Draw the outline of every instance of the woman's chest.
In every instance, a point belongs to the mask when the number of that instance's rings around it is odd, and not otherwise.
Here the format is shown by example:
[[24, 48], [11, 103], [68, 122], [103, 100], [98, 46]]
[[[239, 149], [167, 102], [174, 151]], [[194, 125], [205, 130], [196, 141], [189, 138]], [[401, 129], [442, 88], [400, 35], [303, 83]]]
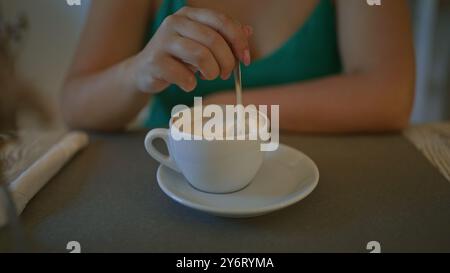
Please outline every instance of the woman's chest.
[[253, 27], [254, 33], [250, 40], [252, 57], [254, 60], [262, 58], [270, 54], [282, 46], [303, 24], [307, 20], [320, 0], [280, 0], [276, 1], [272, 0], [230, 0], [224, 1], [220, 0], [187, 0], [186, 4], [193, 7], [197, 7], [213, 9], [228, 15], [243, 24], [247, 24]]

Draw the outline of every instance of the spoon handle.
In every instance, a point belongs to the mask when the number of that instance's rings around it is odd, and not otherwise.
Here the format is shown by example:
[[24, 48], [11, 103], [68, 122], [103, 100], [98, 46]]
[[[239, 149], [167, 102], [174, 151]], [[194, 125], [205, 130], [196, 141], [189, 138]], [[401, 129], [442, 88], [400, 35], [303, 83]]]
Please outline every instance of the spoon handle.
[[241, 75], [241, 71], [240, 62], [238, 61], [235, 68], [234, 69], [234, 76], [236, 95], [236, 104], [238, 105], [242, 105], [242, 90]]

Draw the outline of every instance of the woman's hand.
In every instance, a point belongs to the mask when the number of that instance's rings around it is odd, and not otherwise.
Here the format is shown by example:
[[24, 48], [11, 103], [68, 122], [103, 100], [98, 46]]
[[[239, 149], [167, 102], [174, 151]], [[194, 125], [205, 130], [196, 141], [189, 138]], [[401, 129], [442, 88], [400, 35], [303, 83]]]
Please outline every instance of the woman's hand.
[[204, 79], [211, 80], [215, 79], [219, 76], [223, 79], [229, 78], [235, 65], [236, 58], [248, 66], [251, 62], [249, 50], [248, 38], [251, 34], [251, 27], [244, 26], [224, 15], [211, 10], [186, 7], [176, 13], [167, 17], [146, 47], [131, 60], [131, 76], [136, 88], [142, 92], [155, 93], [162, 91], [170, 84], [175, 84], [186, 91], [192, 91], [196, 86], [196, 78], [194, 74], [198, 71]]

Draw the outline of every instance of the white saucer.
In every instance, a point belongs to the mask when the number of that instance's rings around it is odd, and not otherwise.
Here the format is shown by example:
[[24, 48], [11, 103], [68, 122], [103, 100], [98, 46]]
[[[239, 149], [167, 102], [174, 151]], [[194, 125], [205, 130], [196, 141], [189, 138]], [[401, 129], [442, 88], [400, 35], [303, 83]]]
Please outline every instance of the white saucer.
[[228, 194], [211, 194], [200, 191], [192, 187], [182, 175], [164, 166], [159, 166], [157, 173], [158, 184], [165, 193], [174, 200], [188, 207], [212, 214], [220, 216], [237, 218], [258, 216], [284, 208], [293, 204], [301, 200], [310, 194], [318, 184], [319, 176], [318, 168], [310, 158], [299, 151], [284, 145], [280, 145], [278, 150], [273, 152], [266, 152], [263, 164], [258, 173], [249, 186], [240, 191]]

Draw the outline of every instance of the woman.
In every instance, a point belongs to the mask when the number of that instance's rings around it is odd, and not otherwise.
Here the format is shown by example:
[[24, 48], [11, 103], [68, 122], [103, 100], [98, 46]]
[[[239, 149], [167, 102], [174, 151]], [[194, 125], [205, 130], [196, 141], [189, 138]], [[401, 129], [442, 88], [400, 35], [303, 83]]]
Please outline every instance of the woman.
[[71, 127], [109, 131], [124, 129], [144, 107], [149, 107], [149, 116], [144, 125], [150, 127], [166, 127], [172, 106], [179, 104], [193, 104], [193, 96], [204, 96], [204, 103], [234, 104], [233, 81], [229, 77], [237, 59], [246, 65], [243, 70], [245, 104], [267, 105], [280, 104], [280, 129], [302, 132], [370, 132], [399, 130], [407, 126], [413, 101], [414, 65], [410, 20], [406, 0], [382, 1], [382, 6], [371, 6], [362, 0], [244, 0], [166, 0], [162, 1], [138, 0], [93, 0], [90, 13], [73, 65], [66, 80], [62, 100], [64, 117]]

